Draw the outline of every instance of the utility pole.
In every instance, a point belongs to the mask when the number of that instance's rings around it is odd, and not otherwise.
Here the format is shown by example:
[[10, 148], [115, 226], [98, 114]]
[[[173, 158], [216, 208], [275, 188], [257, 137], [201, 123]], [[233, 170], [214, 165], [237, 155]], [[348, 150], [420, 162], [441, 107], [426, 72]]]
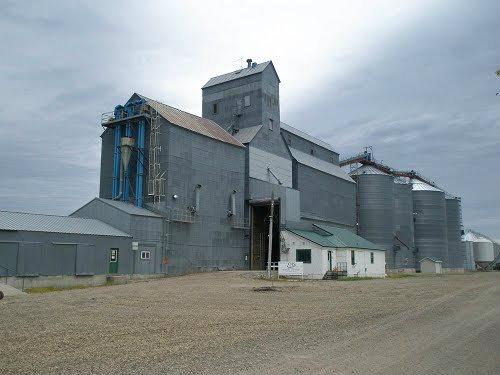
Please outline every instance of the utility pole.
[[271, 203], [269, 221], [269, 232], [268, 253], [267, 274], [268, 278], [272, 277], [271, 276], [271, 260], [272, 254], [273, 232], [273, 226], [274, 204], [274, 192], [272, 192], [271, 195]]

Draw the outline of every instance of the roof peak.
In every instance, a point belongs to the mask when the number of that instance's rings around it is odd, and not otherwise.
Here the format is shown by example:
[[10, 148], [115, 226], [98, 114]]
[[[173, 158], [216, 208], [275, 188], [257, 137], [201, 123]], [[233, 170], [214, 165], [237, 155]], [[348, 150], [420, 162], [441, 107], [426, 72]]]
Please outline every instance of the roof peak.
[[202, 89], [218, 85], [224, 83], [239, 79], [240, 78], [249, 76], [261, 73], [270, 65], [273, 69], [279, 82], [281, 81], [271, 60], [264, 62], [249, 66], [249, 67], [242, 68], [226, 73], [219, 75], [211, 77], [202, 87]]

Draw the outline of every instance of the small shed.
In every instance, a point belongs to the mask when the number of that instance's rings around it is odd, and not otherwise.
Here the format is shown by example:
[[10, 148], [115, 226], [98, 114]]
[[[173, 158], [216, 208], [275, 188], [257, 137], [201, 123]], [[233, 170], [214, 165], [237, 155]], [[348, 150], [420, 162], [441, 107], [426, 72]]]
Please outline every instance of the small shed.
[[420, 271], [421, 273], [442, 274], [443, 272], [442, 261], [429, 257], [425, 257], [421, 259], [420, 258], [419, 264], [420, 262]]

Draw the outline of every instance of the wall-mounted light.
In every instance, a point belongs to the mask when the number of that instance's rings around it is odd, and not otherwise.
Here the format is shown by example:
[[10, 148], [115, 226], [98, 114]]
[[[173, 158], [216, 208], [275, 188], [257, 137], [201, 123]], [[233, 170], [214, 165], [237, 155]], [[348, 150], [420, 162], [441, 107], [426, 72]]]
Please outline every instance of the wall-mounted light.
[[172, 197], [173, 199], [177, 199], [180, 197], [176, 194], [173, 194]]

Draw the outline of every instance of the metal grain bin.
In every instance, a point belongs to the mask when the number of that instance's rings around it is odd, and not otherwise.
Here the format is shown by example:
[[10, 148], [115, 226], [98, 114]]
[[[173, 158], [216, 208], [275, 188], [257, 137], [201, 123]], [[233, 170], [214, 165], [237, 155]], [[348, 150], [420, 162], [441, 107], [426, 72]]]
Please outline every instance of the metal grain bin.
[[364, 165], [352, 172], [351, 177], [357, 182], [357, 204], [358, 234], [362, 237], [386, 249], [386, 265], [389, 269], [394, 267], [394, 254], [393, 250], [394, 240], [394, 177], [370, 166]]
[[394, 242], [395, 244], [394, 251], [395, 264], [396, 268], [415, 268], [414, 239], [413, 205], [412, 188], [412, 184], [399, 179], [395, 179], [394, 190], [394, 217], [395, 235]]
[[474, 260], [477, 265], [481, 267], [485, 267], [494, 260], [494, 246], [492, 242], [486, 238], [478, 237], [474, 242]]
[[448, 267], [453, 268], [464, 268], [465, 256], [463, 247], [461, 245], [461, 203], [459, 198], [446, 198], [446, 214], [448, 253]]
[[415, 219], [414, 224], [414, 235], [417, 261], [425, 257], [428, 257], [442, 261], [445, 267], [448, 267], [448, 261], [446, 217], [446, 205], [444, 192], [432, 186], [418, 180], [413, 179], [412, 182], [412, 188], [414, 212]]

